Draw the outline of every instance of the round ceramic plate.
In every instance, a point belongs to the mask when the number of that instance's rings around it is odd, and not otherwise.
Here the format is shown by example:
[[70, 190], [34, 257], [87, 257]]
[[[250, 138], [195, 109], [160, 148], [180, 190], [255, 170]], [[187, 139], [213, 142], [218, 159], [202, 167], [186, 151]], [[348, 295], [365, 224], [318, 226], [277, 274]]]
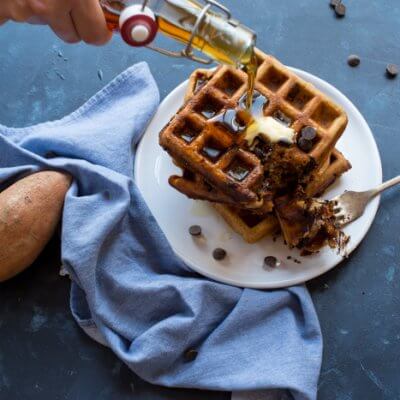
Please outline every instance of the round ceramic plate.
[[[268, 237], [255, 244], [247, 244], [234, 232], [208, 203], [190, 200], [170, 187], [168, 183], [169, 176], [180, 173], [179, 169], [175, 167], [167, 153], [161, 149], [158, 143], [159, 132], [182, 105], [187, 82], [180, 85], [165, 98], [147, 129], [137, 151], [135, 170], [135, 179], [144, 198], [177, 255], [182, 258], [187, 265], [197, 272], [215, 280], [242, 287], [263, 288], [277, 288], [301, 283], [323, 274], [341, 262], [343, 258], [333, 250], [326, 248], [316, 255], [301, 258], [298, 252], [285, 246], [282, 239], [274, 241]], [[382, 170], [380, 158], [374, 138], [364, 118], [353, 104], [343, 94], [326, 82], [308, 73], [292, 68], [300, 77], [312, 83], [344, 108], [349, 116], [349, 124], [337, 146], [352, 163], [353, 168], [337, 181], [331, 189], [324, 195], [330, 199], [346, 190], [365, 190], [380, 184], [382, 180]], [[379, 203], [379, 198], [370, 203], [363, 217], [346, 227], [345, 231], [351, 238], [348, 248], [349, 252], [353, 251], [365, 236], [375, 216]], [[281, 260], [280, 268], [268, 269], [263, 268], [263, 259], [270, 254]], [[212, 252], [217, 246], [226, 249], [228, 257], [220, 263], [212, 258]], [[193, 224], [201, 225], [204, 235], [200, 240], [189, 236], [188, 228]], [[288, 255], [301, 260], [301, 265], [287, 259]]]

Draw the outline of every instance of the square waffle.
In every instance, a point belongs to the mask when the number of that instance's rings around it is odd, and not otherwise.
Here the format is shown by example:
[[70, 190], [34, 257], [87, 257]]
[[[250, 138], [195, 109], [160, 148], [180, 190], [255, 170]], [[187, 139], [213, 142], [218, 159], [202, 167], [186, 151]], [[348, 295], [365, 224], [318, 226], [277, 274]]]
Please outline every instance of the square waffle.
[[[245, 208], [261, 207], [269, 193], [264, 190], [264, 173], [266, 165], [253, 149], [249, 149], [242, 135], [234, 135], [222, 125], [206, 122], [224, 110], [237, 107], [241, 98], [246, 90], [246, 75], [241, 71], [229, 67], [223, 66], [212, 74], [204, 71], [200, 86], [196, 80], [193, 87], [193, 94], [177, 114], [160, 133], [160, 145], [184, 168], [199, 176], [212, 187], [236, 204], [240, 204]], [[311, 126], [316, 129], [317, 135], [312, 148], [306, 152], [292, 145], [285, 170], [292, 166], [299, 166], [298, 170], [309, 172], [311, 166], [316, 167], [326, 160], [347, 124], [347, 118], [343, 110], [322, 93], [298, 77], [273, 58], [258, 51], [257, 55], [259, 63], [255, 89], [268, 99], [262, 112], [266, 116], [271, 116], [294, 129], [298, 133], [303, 127]], [[231, 173], [232, 167], [238, 165], [243, 172], [239, 178]], [[273, 170], [275, 176], [279, 176], [279, 171]], [[281, 154], [276, 158], [282, 159]]]
[[[203, 200], [235, 206], [237, 208], [241, 208], [240, 204], [211, 185], [205, 181], [201, 175], [193, 173], [175, 161], [178, 166], [182, 168], [183, 172], [182, 176], [173, 175], [169, 179], [170, 185], [190, 198], [198, 200]], [[208, 69], [197, 69], [190, 76], [185, 96], [185, 101], [189, 101], [212, 77], [215, 71]], [[264, 198], [263, 207], [249, 208], [253, 211], [264, 216], [266, 212], [271, 212], [273, 208], [272, 198], [268, 199]], [[318, 174], [318, 178], [325, 172], [329, 165], [333, 164], [329, 154], [325, 161], [318, 166], [314, 174]], [[309, 185], [311, 189], [320, 183], [321, 179], [315, 179]], [[341, 161], [335, 164], [340, 171], [342, 165]], [[245, 209], [250, 207], [245, 205]], [[328, 186], [329, 182], [325, 184]], [[339, 174], [343, 173], [339, 171]]]

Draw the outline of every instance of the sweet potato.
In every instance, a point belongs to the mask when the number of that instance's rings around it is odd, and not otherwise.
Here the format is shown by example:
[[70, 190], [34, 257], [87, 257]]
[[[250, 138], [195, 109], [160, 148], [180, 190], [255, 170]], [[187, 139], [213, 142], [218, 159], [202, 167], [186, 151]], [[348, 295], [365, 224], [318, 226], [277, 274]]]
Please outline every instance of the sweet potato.
[[32, 264], [53, 235], [61, 216], [66, 193], [71, 183], [71, 177], [64, 173], [53, 171], [42, 171], [26, 177], [18, 181], [0, 193], [0, 283], [16, 275]]

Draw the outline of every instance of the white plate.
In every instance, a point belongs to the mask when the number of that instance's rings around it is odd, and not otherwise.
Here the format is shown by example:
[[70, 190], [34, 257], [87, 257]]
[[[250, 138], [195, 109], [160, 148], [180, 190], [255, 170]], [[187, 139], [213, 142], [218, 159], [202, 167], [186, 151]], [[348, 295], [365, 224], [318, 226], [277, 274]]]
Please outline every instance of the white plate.
[[[275, 243], [271, 238], [266, 238], [255, 244], [246, 244], [207, 203], [191, 200], [171, 188], [168, 183], [169, 176], [180, 172], [173, 164], [170, 158], [158, 144], [158, 136], [160, 131], [182, 104], [187, 82], [180, 85], [165, 98], [147, 129], [137, 151], [135, 170], [135, 179], [144, 198], [177, 255], [182, 258], [187, 265], [197, 272], [215, 280], [242, 287], [263, 288], [277, 288], [301, 283], [323, 274], [341, 262], [342, 258], [330, 249], [324, 249], [318, 254], [307, 257], [300, 257], [298, 251], [288, 249], [279, 238]], [[353, 104], [342, 93], [326, 82], [306, 72], [292, 68], [294, 72], [314, 85], [344, 107], [349, 117], [349, 124], [337, 146], [352, 163], [353, 168], [340, 179], [325, 195], [328, 199], [348, 189], [355, 190], [366, 190], [382, 182], [382, 170], [380, 157], [372, 133], [363, 117]], [[379, 203], [378, 197], [368, 207], [364, 216], [347, 227], [344, 231], [352, 237], [347, 250], [353, 251], [365, 236], [375, 216]], [[279, 268], [265, 270], [263, 266], [263, 258], [272, 254], [283, 262]], [[212, 256], [212, 250], [218, 246], [227, 250], [228, 258], [221, 262], [215, 261]], [[204, 233], [204, 239], [193, 239], [188, 232], [188, 228], [194, 224], [200, 225]], [[299, 258], [302, 264], [296, 264], [286, 259], [288, 255]]]

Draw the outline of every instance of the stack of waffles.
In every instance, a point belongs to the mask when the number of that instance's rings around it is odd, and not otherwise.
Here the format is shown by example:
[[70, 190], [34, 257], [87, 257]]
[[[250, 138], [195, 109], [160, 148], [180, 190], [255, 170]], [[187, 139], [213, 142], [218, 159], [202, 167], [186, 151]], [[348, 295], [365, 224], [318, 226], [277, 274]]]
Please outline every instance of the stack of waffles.
[[240, 118], [247, 91], [247, 75], [241, 71], [224, 65], [215, 70], [197, 70], [191, 75], [184, 105], [160, 133], [160, 144], [170, 155], [183, 172], [181, 176], [171, 176], [169, 182], [173, 187], [190, 198], [209, 201], [232, 228], [248, 242], [253, 243], [266, 236], [282, 232], [289, 246], [302, 248], [305, 253], [315, 251], [326, 244], [337, 248], [339, 233], [333, 226], [334, 220], [331, 205], [314, 199], [319, 196], [342, 174], [352, 166], [335, 147], [347, 124], [347, 117], [343, 109], [312, 85], [304, 81], [272, 57], [257, 50], [258, 70], [255, 86], [253, 111], [273, 118], [281, 124], [293, 129], [296, 135], [294, 143], [270, 143], [260, 136], [255, 138], [250, 144], [246, 139], [243, 127], [247, 122]]

